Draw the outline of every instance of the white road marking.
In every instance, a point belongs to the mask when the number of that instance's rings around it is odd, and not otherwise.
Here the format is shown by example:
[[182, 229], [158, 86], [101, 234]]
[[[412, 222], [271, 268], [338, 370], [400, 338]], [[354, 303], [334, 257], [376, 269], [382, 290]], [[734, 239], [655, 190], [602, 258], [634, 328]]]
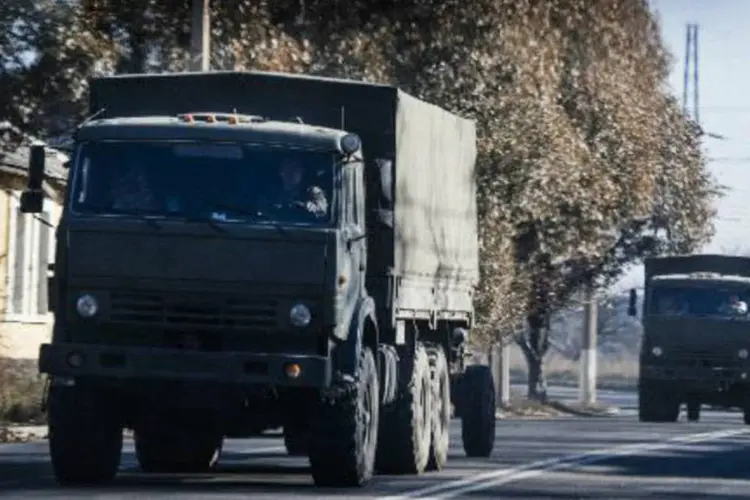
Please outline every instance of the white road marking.
[[235, 451], [231, 450], [227, 450], [227, 452], [235, 453], [240, 454], [247, 454], [254, 455], [261, 454], [282, 452], [286, 453], [286, 448], [283, 446], [273, 446], [275, 447], [257, 448], [248, 448], [241, 450]]
[[453, 498], [472, 492], [502, 485], [540, 475], [546, 472], [575, 466], [579, 466], [604, 461], [613, 457], [634, 455], [643, 452], [651, 452], [669, 448], [676, 445], [697, 443], [725, 438], [748, 433], [749, 429], [729, 429], [726, 430], [679, 436], [668, 440], [649, 443], [640, 443], [595, 450], [583, 453], [570, 455], [538, 461], [510, 469], [501, 469], [419, 489], [405, 492], [399, 495], [379, 497], [383, 500], [403, 500], [416, 498], [445, 499]]

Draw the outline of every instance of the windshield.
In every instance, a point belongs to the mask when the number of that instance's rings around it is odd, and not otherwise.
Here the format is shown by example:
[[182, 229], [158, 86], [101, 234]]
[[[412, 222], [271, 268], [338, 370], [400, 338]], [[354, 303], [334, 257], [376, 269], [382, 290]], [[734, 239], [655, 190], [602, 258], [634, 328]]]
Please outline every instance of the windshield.
[[329, 225], [333, 223], [332, 204], [335, 159], [333, 153], [304, 150], [295, 150], [228, 143], [145, 141], [141, 142], [103, 141], [82, 144], [78, 155], [71, 199], [71, 211], [80, 214], [155, 216], [226, 221], [246, 221], [270, 223]]
[[750, 288], [730, 287], [703, 287], [672, 285], [660, 285], [652, 289], [650, 302], [648, 311], [650, 315], [667, 316], [710, 316], [720, 318], [748, 318], [748, 304], [750, 300]]

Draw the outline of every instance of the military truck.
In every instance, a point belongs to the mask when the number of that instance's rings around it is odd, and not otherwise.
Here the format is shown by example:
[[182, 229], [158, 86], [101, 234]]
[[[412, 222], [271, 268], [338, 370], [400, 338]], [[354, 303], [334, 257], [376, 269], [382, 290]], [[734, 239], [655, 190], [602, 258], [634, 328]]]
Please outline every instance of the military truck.
[[[40, 347], [39, 368], [51, 380], [46, 398], [51, 458], [57, 481], [64, 484], [103, 484], [114, 480], [121, 454], [123, 428], [133, 429], [137, 461], [144, 472], [210, 471], [218, 460], [224, 438], [253, 436], [282, 427], [289, 454], [308, 456], [315, 485], [361, 486], [376, 473], [414, 474], [443, 468], [447, 458], [452, 404], [462, 421], [463, 445], [467, 456], [488, 457], [495, 446], [495, 393], [488, 366], [468, 364], [467, 339], [474, 322], [473, 293], [479, 275], [475, 176], [476, 124], [389, 86], [306, 76], [255, 72], [219, 72], [104, 77], [90, 81], [91, 117], [75, 130], [64, 210], [56, 234], [56, 259], [50, 275], [50, 306], [55, 318], [51, 342]], [[43, 150], [31, 154], [29, 184], [21, 200], [23, 212], [38, 212], [42, 203]]]
[[[699, 421], [701, 405], [743, 409], [745, 423], [750, 425], [750, 385], [747, 380], [750, 369], [750, 317], [747, 313], [750, 299], [750, 257], [705, 254], [652, 258], [645, 261], [645, 289], [642, 309], [643, 339], [640, 355], [639, 398], [639, 419], [644, 422], [674, 422], [678, 420], [681, 405], [686, 404], [688, 421]], [[629, 315], [636, 316], [637, 292], [631, 289]]]

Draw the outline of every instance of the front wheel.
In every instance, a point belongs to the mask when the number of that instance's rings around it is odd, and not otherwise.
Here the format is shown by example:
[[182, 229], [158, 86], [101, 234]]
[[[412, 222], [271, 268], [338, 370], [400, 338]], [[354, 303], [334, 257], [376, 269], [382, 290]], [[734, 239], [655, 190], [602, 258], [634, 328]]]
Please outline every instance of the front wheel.
[[373, 354], [369, 348], [363, 346], [361, 352], [356, 378], [338, 380], [329, 390], [324, 392], [313, 416], [309, 454], [309, 458], [314, 482], [316, 486], [348, 487], [361, 486], [368, 482], [373, 476], [378, 433], [379, 415], [379, 386], [377, 370]]
[[669, 423], [678, 421], [680, 407], [680, 401], [665, 388], [659, 385], [650, 383], [642, 383], [639, 387], [638, 391], [639, 395], [639, 419], [641, 422], [658, 423]]
[[494, 447], [496, 427], [495, 414], [496, 408], [494, 383], [490, 368], [485, 365], [473, 365], [468, 367], [461, 378], [460, 389], [463, 393], [461, 397], [462, 407], [460, 411], [462, 423], [462, 434], [464, 451], [468, 457], [480, 457], [485, 458], [490, 456]]
[[213, 426], [207, 425], [200, 421], [180, 420], [176, 415], [173, 419], [158, 418], [142, 423], [135, 428], [134, 437], [136, 456], [141, 469], [144, 473], [204, 473], [212, 471], [218, 462], [223, 442], [223, 435], [213, 430]]
[[60, 485], [100, 485], [111, 483], [116, 476], [119, 467], [123, 442], [122, 425], [112, 401], [104, 391], [85, 387], [66, 387], [52, 386], [49, 393], [48, 406], [49, 448], [54, 475]]

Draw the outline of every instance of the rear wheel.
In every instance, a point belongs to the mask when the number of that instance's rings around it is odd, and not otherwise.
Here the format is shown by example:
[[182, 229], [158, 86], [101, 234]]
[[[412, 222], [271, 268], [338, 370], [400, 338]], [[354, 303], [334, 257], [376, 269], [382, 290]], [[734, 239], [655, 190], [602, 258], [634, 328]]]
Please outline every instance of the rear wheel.
[[146, 423], [142, 423], [137, 426], [134, 433], [136, 456], [142, 472], [151, 473], [203, 473], [212, 471], [218, 462], [223, 442], [223, 436], [218, 432], [213, 430], [212, 426], [199, 421], [181, 420], [177, 417], [153, 419]]
[[462, 405], [461, 411], [463, 447], [467, 457], [489, 457], [494, 447], [496, 426], [495, 415], [496, 408], [494, 383], [490, 368], [485, 365], [472, 365], [467, 368], [461, 379], [460, 389], [463, 393], [460, 400]]
[[748, 403], [744, 406], [743, 411], [743, 421], [745, 425], [750, 425], [750, 403]]
[[699, 421], [700, 417], [701, 404], [695, 401], [691, 401], [687, 403], [687, 420], [691, 422], [695, 422]]
[[447, 360], [443, 349], [439, 347], [431, 353], [432, 369], [432, 399], [433, 407], [431, 413], [431, 440], [429, 458], [427, 470], [442, 470], [446, 463], [449, 449], [450, 435], [451, 406], [450, 391], [450, 379]]
[[400, 380], [408, 380], [406, 384], [400, 386], [397, 398], [383, 410], [377, 450], [377, 468], [379, 472], [387, 474], [418, 474], [424, 471], [429, 460], [431, 436], [432, 390], [429, 361], [426, 350], [422, 344], [417, 342], [413, 356], [405, 356], [400, 359]]

